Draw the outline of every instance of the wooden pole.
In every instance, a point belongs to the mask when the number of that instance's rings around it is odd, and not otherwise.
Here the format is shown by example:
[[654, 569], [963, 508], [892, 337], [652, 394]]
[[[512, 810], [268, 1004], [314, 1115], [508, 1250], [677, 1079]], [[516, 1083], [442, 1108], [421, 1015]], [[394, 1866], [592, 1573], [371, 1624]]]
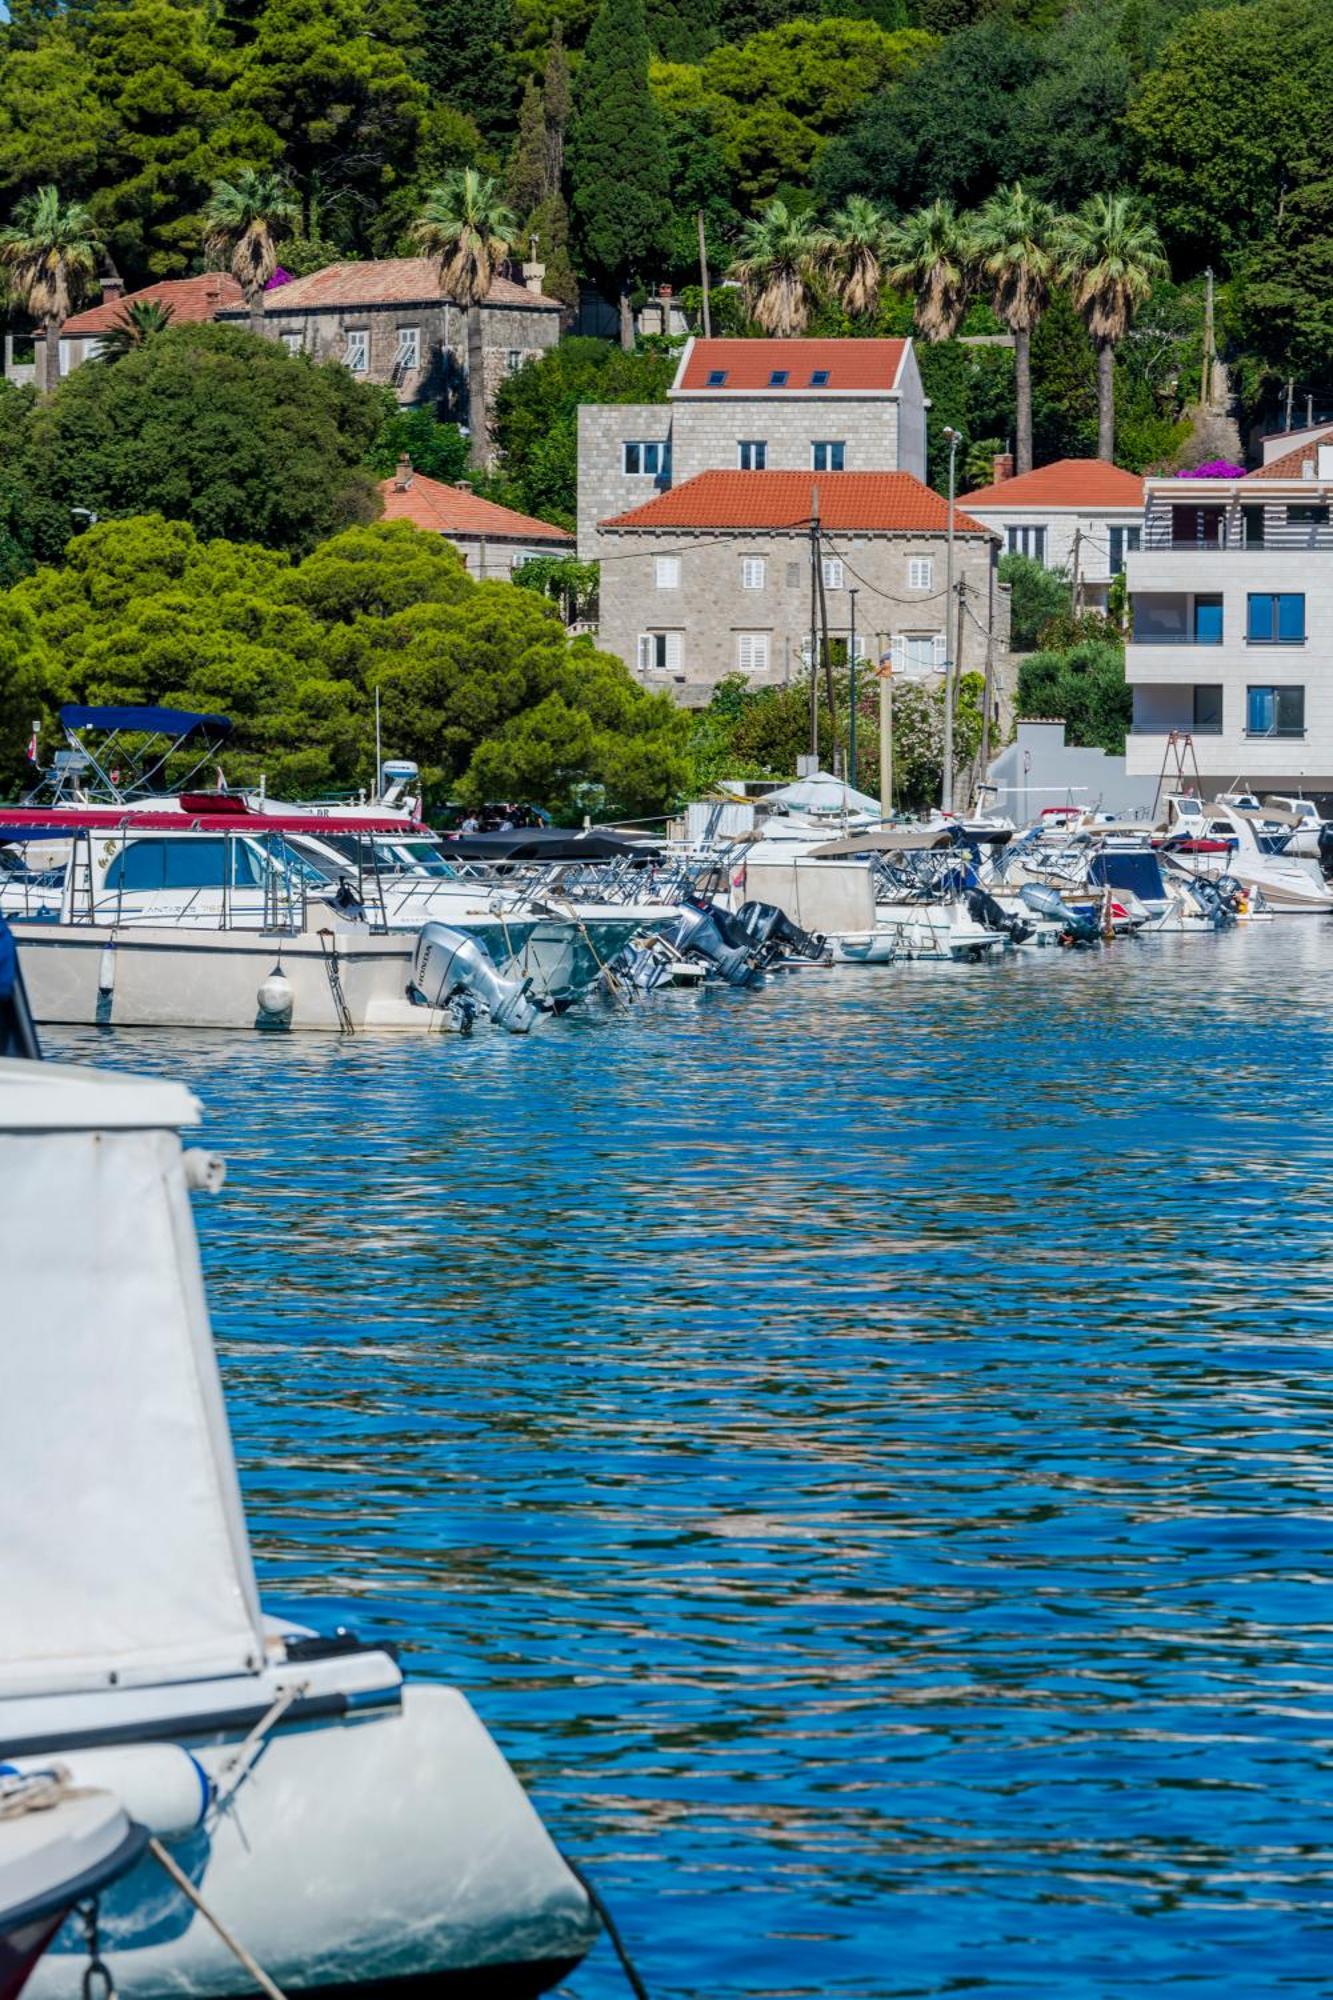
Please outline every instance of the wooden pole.
[[880, 659], [879, 672], [880, 714], [880, 791], [881, 817], [886, 820], [892, 816], [893, 743], [892, 738], [892, 653], [887, 653]]
[[812, 490], [812, 508], [810, 538], [810, 578], [811, 584], [810, 621], [810, 754], [818, 769], [819, 744], [818, 637], [819, 490], [815, 486]]
[[704, 215], [701, 209], [696, 212], [702, 297], [702, 326], [704, 339], [711, 339], [710, 288]]

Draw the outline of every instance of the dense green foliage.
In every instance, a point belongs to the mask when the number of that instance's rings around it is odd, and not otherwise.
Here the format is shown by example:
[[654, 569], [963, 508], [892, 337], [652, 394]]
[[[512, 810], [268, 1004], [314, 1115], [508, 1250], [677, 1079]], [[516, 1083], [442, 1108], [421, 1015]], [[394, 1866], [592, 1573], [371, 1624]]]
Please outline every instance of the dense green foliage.
[[521, 796], [569, 813], [590, 785], [609, 810], [651, 812], [670, 802], [685, 783], [687, 721], [667, 698], [640, 691], [621, 663], [566, 635], [558, 611], [535, 593], [504, 583], [473, 583], [451, 546], [402, 522], [355, 528], [328, 541], [298, 563], [273, 550], [224, 540], [202, 541], [187, 523], [149, 515], [98, 526], [76, 541], [63, 568], [43, 568], [0, 597], [0, 782], [13, 785], [22, 775], [22, 745], [29, 717], [47, 717], [65, 700], [149, 702], [230, 712], [238, 725], [227, 767], [238, 780], [265, 774], [273, 790], [298, 795], [368, 782], [373, 768], [373, 696], [380, 690], [385, 743], [420, 762], [429, 792], [467, 797]]
[[1009, 553], [1001, 558], [998, 571], [1000, 582], [1010, 590], [1011, 643], [1015, 652], [1032, 652], [1041, 641], [1045, 628], [1070, 608], [1070, 580], [1058, 572], [1049, 570], [1031, 557]]
[[572, 337], [504, 382], [497, 397], [494, 429], [503, 470], [488, 489], [498, 501], [570, 529], [576, 526], [577, 486], [577, 414], [580, 403], [662, 402], [675, 372], [676, 359], [662, 349], [625, 354], [598, 340]]
[[1020, 665], [1018, 714], [1064, 719], [1069, 744], [1098, 748], [1115, 755], [1123, 753], [1132, 713], [1132, 695], [1125, 681], [1123, 646], [1113, 628], [1102, 621], [1083, 621], [1099, 628], [1075, 639], [1074, 643], [1032, 653]]
[[641, 0], [602, 0], [576, 81], [569, 144], [572, 218], [585, 269], [621, 295], [636, 278], [649, 276], [665, 245], [666, 218], [669, 205], [669, 167], [661, 118], [648, 86], [649, 45]]

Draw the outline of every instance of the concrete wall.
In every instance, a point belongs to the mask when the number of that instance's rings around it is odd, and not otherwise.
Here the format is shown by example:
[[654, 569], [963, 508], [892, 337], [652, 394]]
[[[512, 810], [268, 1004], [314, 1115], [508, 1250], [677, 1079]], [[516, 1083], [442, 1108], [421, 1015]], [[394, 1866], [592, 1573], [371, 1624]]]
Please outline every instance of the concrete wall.
[[[1333, 789], [1333, 552], [1233, 548], [1228, 550], [1149, 550], [1130, 555], [1126, 568], [1132, 610], [1150, 611], [1154, 601], [1220, 595], [1224, 603], [1222, 644], [1130, 642], [1126, 656], [1126, 678], [1136, 691], [1136, 726], [1126, 745], [1129, 773], [1156, 776], [1162, 767], [1168, 714], [1191, 714], [1194, 685], [1222, 685], [1223, 712], [1221, 733], [1195, 735], [1193, 747], [1203, 781], [1227, 788], [1236, 777], [1269, 790]], [[1306, 637], [1302, 644], [1251, 643], [1247, 638], [1247, 596], [1253, 592], [1288, 592], [1304, 594]], [[1299, 685], [1305, 689], [1305, 734], [1301, 737], [1249, 736], [1246, 729], [1249, 686]], [[1186, 631], [1194, 630], [1187, 600]]]
[[[760, 684], [780, 684], [803, 674], [802, 645], [808, 645], [810, 622], [809, 539], [802, 531], [744, 533], [616, 531], [603, 535], [599, 644], [622, 658], [643, 684], [668, 690], [686, 705], [703, 705], [720, 679], [741, 670], [741, 634], [767, 635], [768, 670], [750, 674]], [[825, 587], [830, 635], [848, 638], [853, 585], [858, 589], [856, 620], [861, 652], [874, 660], [901, 635], [942, 633], [944, 622], [944, 536], [923, 535], [826, 536], [825, 553], [844, 561], [842, 584]], [[957, 573], [967, 584], [966, 603], [976, 617], [963, 617], [962, 671], [984, 671], [988, 607], [994, 606], [997, 672], [1003, 684], [1008, 642], [1008, 594], [993, 588], [990, 547], [974, 537], [958, 538]], [[680, 659], [677, 674], [640, 672], [638, 639], [653, 631], [679, 634]], [[930, 590], [909, 590], [908, 563], [915, 555], [933, 558], [933, 581]], [[679, 583], [671, 589], [657, 585], [654, 559], [661, 554], [679, 557]], [[755, 588], [744, 585], [742, 563], [746, 557], [764, 559], [763, 583]]]
[[1100, 810], [1128, 816], [1151, 814], [1156, 792], [1156, 771], [1151, 778], [1128, 775], [1125, 760], [1098, 750], [1067, 746], [1063, 721], [1019, 721], [1014, 741], [990, 762], [988, 780], [999, 788], [992, 808], [1022, 825], [1036, 818], [1046, 807], [1069, 803], [1088, 810]]
[[578, 557], [585, 562], [597, 559], [603, 551], [596, 527], [600, 520], [624, 513], [657, 497], [671, 482], [670, 469], [664, 475], [626, 475], [623, 470], [623, 443], [638, 440], [661, 442], [670, 464], [672, 410], [667, 404], [581, 405], [578, 414]]

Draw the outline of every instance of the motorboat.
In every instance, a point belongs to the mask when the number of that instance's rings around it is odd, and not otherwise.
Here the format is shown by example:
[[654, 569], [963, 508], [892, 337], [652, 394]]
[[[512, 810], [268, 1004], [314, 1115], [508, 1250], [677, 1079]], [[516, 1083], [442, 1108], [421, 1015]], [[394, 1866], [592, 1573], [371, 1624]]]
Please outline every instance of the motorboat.
[[[74, 1791], [109, 1791], [154, 1843], [117, 1882], [97, 1888], [98, 1951], [118, 1989], [138, 2000], [200, 2000], [255, 1991], [254, 1964], [286, 1995], [447, 1992], [515, 2000], [547, 1991], [576, 1968], [600, 1932], [593, 1903], [461, 1689], [406, 1675], [389, 1648], [342, 1630], [265, 1616], [259, 1600], [191, 1213], [190, 1191], [219, 1185], [222, 1162], [180, 1143], [201, 1115], [193, 1095], [177, 1083], [8, 1057], [0, 1061], [0, 1183], [11, 1240], [25, 1247], [6, 1272], [6, 1386], [6, 1474], [0, 1494], [0, 1581], [7, 1612], [0, 1648], [0, 1762], [24, 1778], [58, 1770]], [[31, 2000], [86, 2000], [87, 1930], [67, 1921], [30, 1975]]]
[[[149, 1841], [147, 1831], [130, 1818], [119, 1798], [105, 1789], [71, 1783], [68, 1771], [58, 1764], [48, 1771], [0, 1773], [0, 2000], [17, 2000], [38, 1962], [76, 1906], [92, 1903], [139, 1862]], [[95, 1947], [87, 1954], [90, 1966], [95, 1961]]]
[[1333, 891], [1325, 880], [1319, 862], [1288, 851], [1294, 829], [1263, 809], [1255, 811], [1219, 800], [1209, 802], [1193, 801], [1201, 810], [1170, 816], [1160, 842], [1166, 851], [1188, 861], [1189, 868], [1202, 875], [1233, 878], [1272, 915], [1308, 914], [1321, 916], [1333, 910]]

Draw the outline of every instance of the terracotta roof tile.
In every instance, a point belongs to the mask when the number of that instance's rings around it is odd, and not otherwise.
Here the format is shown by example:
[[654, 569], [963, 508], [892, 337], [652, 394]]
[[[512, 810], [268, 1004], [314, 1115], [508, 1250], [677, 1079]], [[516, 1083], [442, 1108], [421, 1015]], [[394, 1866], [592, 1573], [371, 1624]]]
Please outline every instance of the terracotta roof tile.
[[553, 554], [573, 549], [575, 539], [568, 532], [542, 520], [513, 511], [463, 489], [413, 472], [408, 487], [400, 490], [393, 476], [380, 483], [384, 520], [408, 520], [419, 528], [448, 536], [508, 538], [529, 542], [540, 540], [556, 545]]
[[1002, 507], [1027, 508], [1082, 508], [1091, 510], [1141, 508], [1144, 496], [1144, 478], [1099, 459], [1070, 458], [1056, 461], [1025, 474], [965, 494], [966, 504], [973, 509]]
[[[744, 529], [804, 528], [811, 520], [814, 488], [818, 490], [821, 523], [832, 532], [943, 533], [948, 529], [947, 500], [909, 473], [884, 472], [816, 474], [780, 471], [719, 471], [702, 473], [645, 504], [599, 524], [611, 530]], [[954, 527], [959, 534], [989, 535], [990, 531], [958, 507]]]
[[[893, 390], [909, 343], [901, 339], [696, 339], [687, 349], [672, 391], [757, 392], [819, 394], [821, 386], [831, 392]], [[812, 385], [812, 375], [827, 371], [827, 384]], [[770, 379], [774, 372], [787, 374], [787, 382], [775, 385]], [[712, 374], [725, 374], [725, 382], [709, 383]]]
[[1317, 464], [1318, 446], [1333, 444], [1333, 428], [1296, 448], [1274, 459], [1246, 476], [1250, 480], [1300, 479], [1303, 475], [1302, 467], [1307, 463]]
[[[305, 277], [297, 278], [266, 296], [266, 311], [276, 314], [294, 310], [364, 306], [444, 303], [445, 299], [436, 264], [426, 257], [332, 264]], [[489, 304], [560, 311], [560, 302], [532, 292], [505, 277], [496, 277], [488, 297]]]
[[93, 336], [106, 332], [124, 316], [127, 307], [132, 304], [154, 302], [170, 307], [173, 321], [179, 323], [200, 323], [212, 320], [222, 310], [243, 305], [243, 293], [237, 280], [228, 273], [210, 273], [188, 278], [162, 281], [141, 289], [109, 300], [72, 316], [64, 322], [61, 335], [74, 338]]

